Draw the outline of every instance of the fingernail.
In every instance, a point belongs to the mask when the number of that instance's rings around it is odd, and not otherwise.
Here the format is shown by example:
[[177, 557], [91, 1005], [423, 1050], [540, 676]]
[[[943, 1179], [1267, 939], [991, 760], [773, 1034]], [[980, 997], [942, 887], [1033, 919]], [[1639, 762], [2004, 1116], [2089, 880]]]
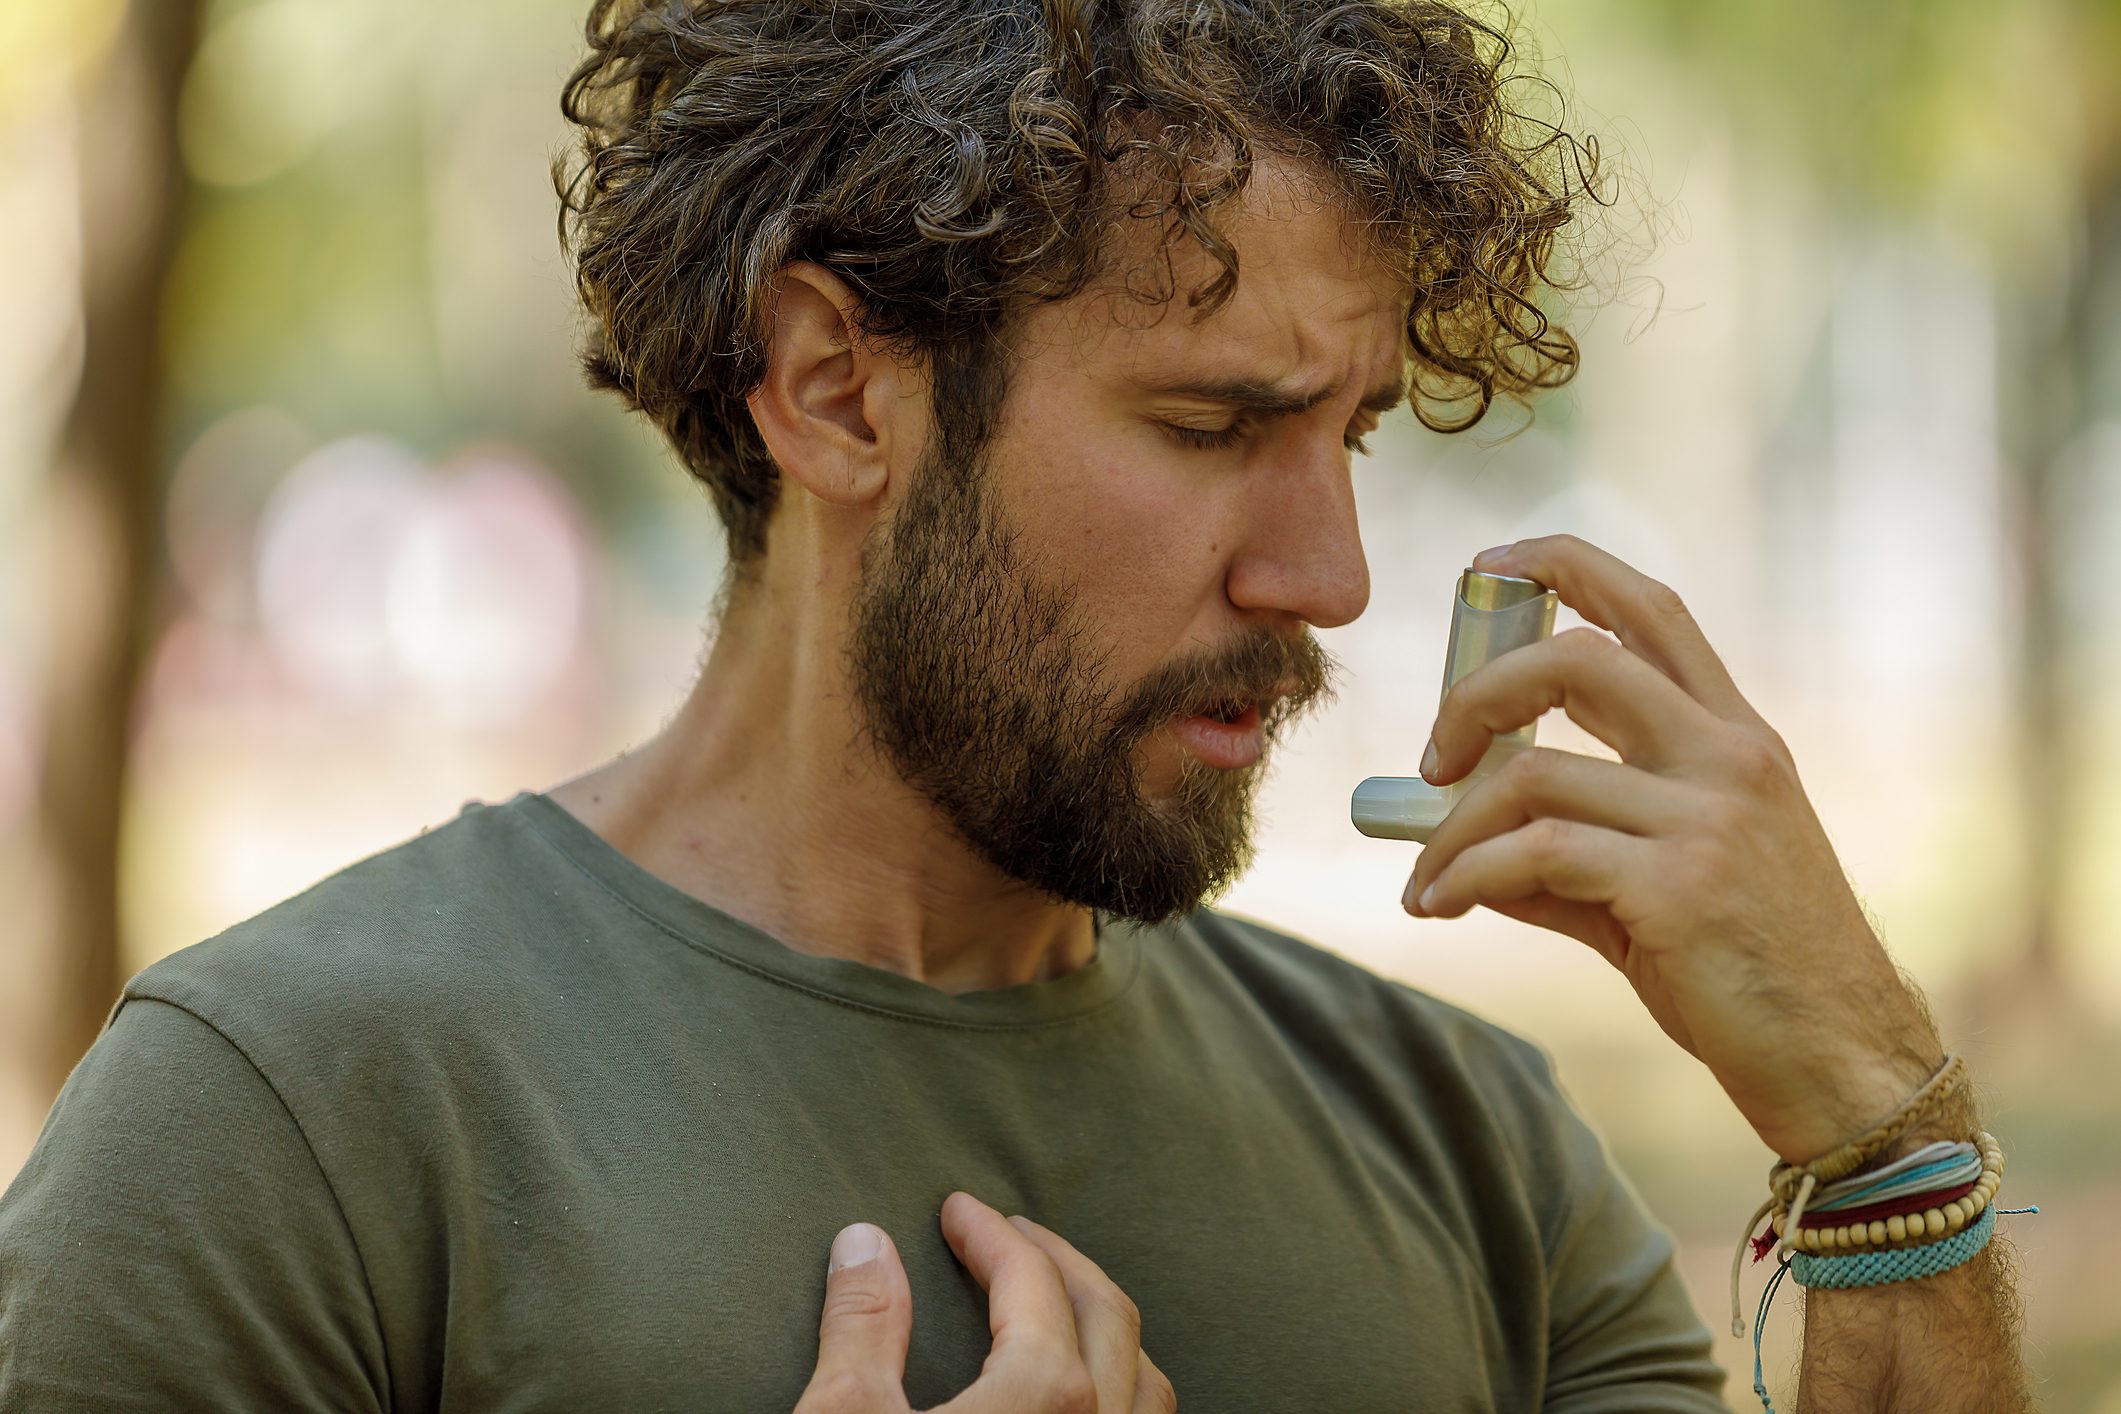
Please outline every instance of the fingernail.
[[1481, 551], [1473, 557], [1473, 564], [1477, 567], [1483, 560], [1496, 560], [1506, 555], [1514, 547], [1515, 541], [1509, 544], [1499, 545]]
[[832, 1245], [827, 1275], [842, 1269], [861, 1265], [874, 1259], [880, 1251], [882, 1235], [880, 1229], [868, 1223], [856, 1223], [843, 1228], [836, 1236]]
[[1420, 775], [1426, 780], [1430, 778], [1436, 767], [1437, 759], [1437, 748], [1432, 736], [1428, 742], [1419, 769]]
[[1404, 911], [1413, 912], [1415, 907], [1415, 893], [1416, 877], [1411, 875], [1402, 892], [1402, 906]]
[[1433, 881], [1422, 893], [1419, 898], [1418, 903], [1423, 912], [1426, 913], [1430, 911], [1435, 893], [1436, 886]]

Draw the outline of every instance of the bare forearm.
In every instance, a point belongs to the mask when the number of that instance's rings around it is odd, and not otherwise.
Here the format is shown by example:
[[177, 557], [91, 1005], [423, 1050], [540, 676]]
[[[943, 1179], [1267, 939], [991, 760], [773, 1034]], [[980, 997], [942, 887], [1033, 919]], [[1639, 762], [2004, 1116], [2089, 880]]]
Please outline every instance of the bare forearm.
[[[1815, 1289], [1806, 1292], [1798, 1414], [1882, 1414], [1921, 1410], [1923, 1414], [2023, 1414], [2033, 1408], [2020, 1352], [2022, 1314], [2012, 1253], [2000, 1233], [1969, 1261], [1938, 1275], [1854, 1289]], [[1977, 1129], [1971, 1106], [1961, 1103], [1940, 1123], [1905, 1138], [1900, 1152], [1933, 1138], [1962, 1138]]]
[[1918, 1410], [1928, 1414], [2023, 1414], [2033, 1408], [2019, 1351], [2021, 1312], [2009, 1250], [1999, 1236], [1967, 1263], [1937, 1276], [1852, 1290], [1816, 1290], [1805, 1293], [1803, 1351], [1797, 1414], [1877, 1414]]

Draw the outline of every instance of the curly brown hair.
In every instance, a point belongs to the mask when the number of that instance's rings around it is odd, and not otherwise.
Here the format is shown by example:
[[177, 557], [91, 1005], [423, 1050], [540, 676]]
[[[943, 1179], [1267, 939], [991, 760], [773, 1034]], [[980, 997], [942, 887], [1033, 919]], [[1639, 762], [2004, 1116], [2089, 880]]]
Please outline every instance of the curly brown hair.
[[[1579, 347], [1536, 303], [1543, 290], [1575, 287], [1556, 275], [1555, 240], [1597, 178], [1598, 145], [1510, 106], [1507, 30], [1430, 0], [594, 0], [586, 28], [590, 52], [566, 82], [561, 110], [583, 130], [578, 162], [554, 161], [562, 244], [575, 254], [577, 287], [593, 324], [582, 358], [590, 380], [650, 416], [715, 500], [738, 574], [761, 557], [780, 477], [745, 403], [764, 375], [772, 276], [789, 261], [810, 260], [834, 271], [861, 297], [860, 334], [929, 360], [939, 436], [964, 453], [990, 434], [1007, 387], [1009, 318], [1031, 304], [1071, 296], [1101, 273], [1119, 217], [1160, 222], [1162, 266], [1126, 287], [1146, 302], [1172, 298], [1171, 245], [1191, 238], [1221, 269], [1187, 298], [1203, 317], [1235, 290], [1239, 255], [1214, 224], [1214, 208], [1245, 189], [1256, 149], [1299, 160], [1325, 177], [1415, 293], [1409, 316], [1414, 412], [1431, 430], [1457, 432], [1478, 423], [1495, 397], [1561, 385], [1575, 373]], [[1471, 401], [1455, 419], [1436, 409]]]

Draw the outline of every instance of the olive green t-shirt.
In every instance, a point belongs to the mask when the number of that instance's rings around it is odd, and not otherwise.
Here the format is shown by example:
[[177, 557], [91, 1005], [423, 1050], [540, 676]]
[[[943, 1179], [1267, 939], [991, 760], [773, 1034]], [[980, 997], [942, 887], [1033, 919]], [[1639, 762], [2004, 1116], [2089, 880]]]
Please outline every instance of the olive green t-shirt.
[[1721, 1411], [1721, 1374], [1671, 1263], [1672, 1244], [1563, 1096], [1540, 1049], [1488, 1023], [1283, 934], [1209, 909], [1156, 929], [1105, 920], [1094, 962], [1056, 980], [953, 996], [880, 968], [799, 953], [644, 871], [545, 795], [526, 791], [423, 832], [140, 974], [57, 1101], [28, 1163], [0, 1202], [0, 1410], [790, 1410], [814, 1367], [827, 1250], [840, 1226], [867, 1219], [892, 1233], [908, 1266], [915, 1311], [905, 1388], [919, 1409], [972, 1383], [990, 1347], [984, 1294], [953, 1258], [937, 1227], [941, 1199], [957, 1187], [1049, 1226], [1099, 1263], [1142, 1309], [1144, 1343], [1190, 1411], [1565, 1411], [1569, 1414]]

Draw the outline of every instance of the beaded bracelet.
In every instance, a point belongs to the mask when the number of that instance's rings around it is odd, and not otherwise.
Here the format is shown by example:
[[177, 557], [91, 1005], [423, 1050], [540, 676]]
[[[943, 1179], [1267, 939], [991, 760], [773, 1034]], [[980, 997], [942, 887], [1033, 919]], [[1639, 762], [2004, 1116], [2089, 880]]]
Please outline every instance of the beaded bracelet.
[[1786, 1213], [1775, 1213], [1771, 1219], [1773, 1230], [1793, 1256], [1824, 1253], [1839, 1248], [1885, 1245], [1958, 1233], [1987, 1209], [1999, 1187], [2005, 1163], [2000, 1144], [1985, 1131], [1979, 1137], [1982, 1166], [1979, 1178], [1965, 1196], [1924, 1206], [1916, 1211], [1858, 1222], [1805, 1227], [1800, 1224], [1792, 1238]]
[[1816, 1186], [1843, 1178], [1880, 1153], [1910, 1127], [1942, 1103], [1962, 1084], [1966, 1067], [1957, 1052], [1947, 1054], [1937, 1070], [1896, 1112], [1861, 1136], [1805, 1164], [1777, 1163], [1769, 1173], [1770, 1199], [1760, 1205], [1747, 1224], [1732, 1260], [1729, 1280], [1733, 1336], [1742, 1337], [1745, 1333], [1739, 1294], [1740, 1276], [1745, 1252], [1762, 1220], [1780, 1205], [1790, 1210], [1790, 1225], [1797, 1226]]
[[[1856, 1173], [1944, 1101], [1965, 1081], [1965, 1066], [1957, 1053], [1948, 1053], [1935, 1073], [1888, 1118], [1855, 1139], [1803, 1164], [1778, 1162], [1769, 1174], [1771, 1197], [1754, 1212], [1733, 1255], [1730, 1276], [1733, 1335], [1745, 1335], [1738, 1289], [1744, 1254], [1765, 1217], [1785, 1253], [1762, 1294], [1754, 1331], [1754, 1388], [1768, 1414], [1774, 1414], [1762, 1377], [1761, 1333], [1772, 1297], [1785, 1274], [1807, 1287], [1854, 1288], [1929, 1277], [1969, 1262], [1993, 1237], [1996, 1213], [2038, 1213], [2037, 1206], [2001, 1210], [1992, 1205], [2004, 1168], [2001, 1146], [1985, 1131], [1978, 1136], [1979, 1170], [1974, 1172], [1972, 1146], [1964, 1142], [1928, 1144], [1869, 1173]], [[1764, 1236], [1757, 1245], [1756, 1260], [1776, 1244]], [[1816, 1197], [1819, 1210], [1809, 1226], [1802, 1220]], [[1851, 1255], [1823, 1255], [1845, 1246]]]

